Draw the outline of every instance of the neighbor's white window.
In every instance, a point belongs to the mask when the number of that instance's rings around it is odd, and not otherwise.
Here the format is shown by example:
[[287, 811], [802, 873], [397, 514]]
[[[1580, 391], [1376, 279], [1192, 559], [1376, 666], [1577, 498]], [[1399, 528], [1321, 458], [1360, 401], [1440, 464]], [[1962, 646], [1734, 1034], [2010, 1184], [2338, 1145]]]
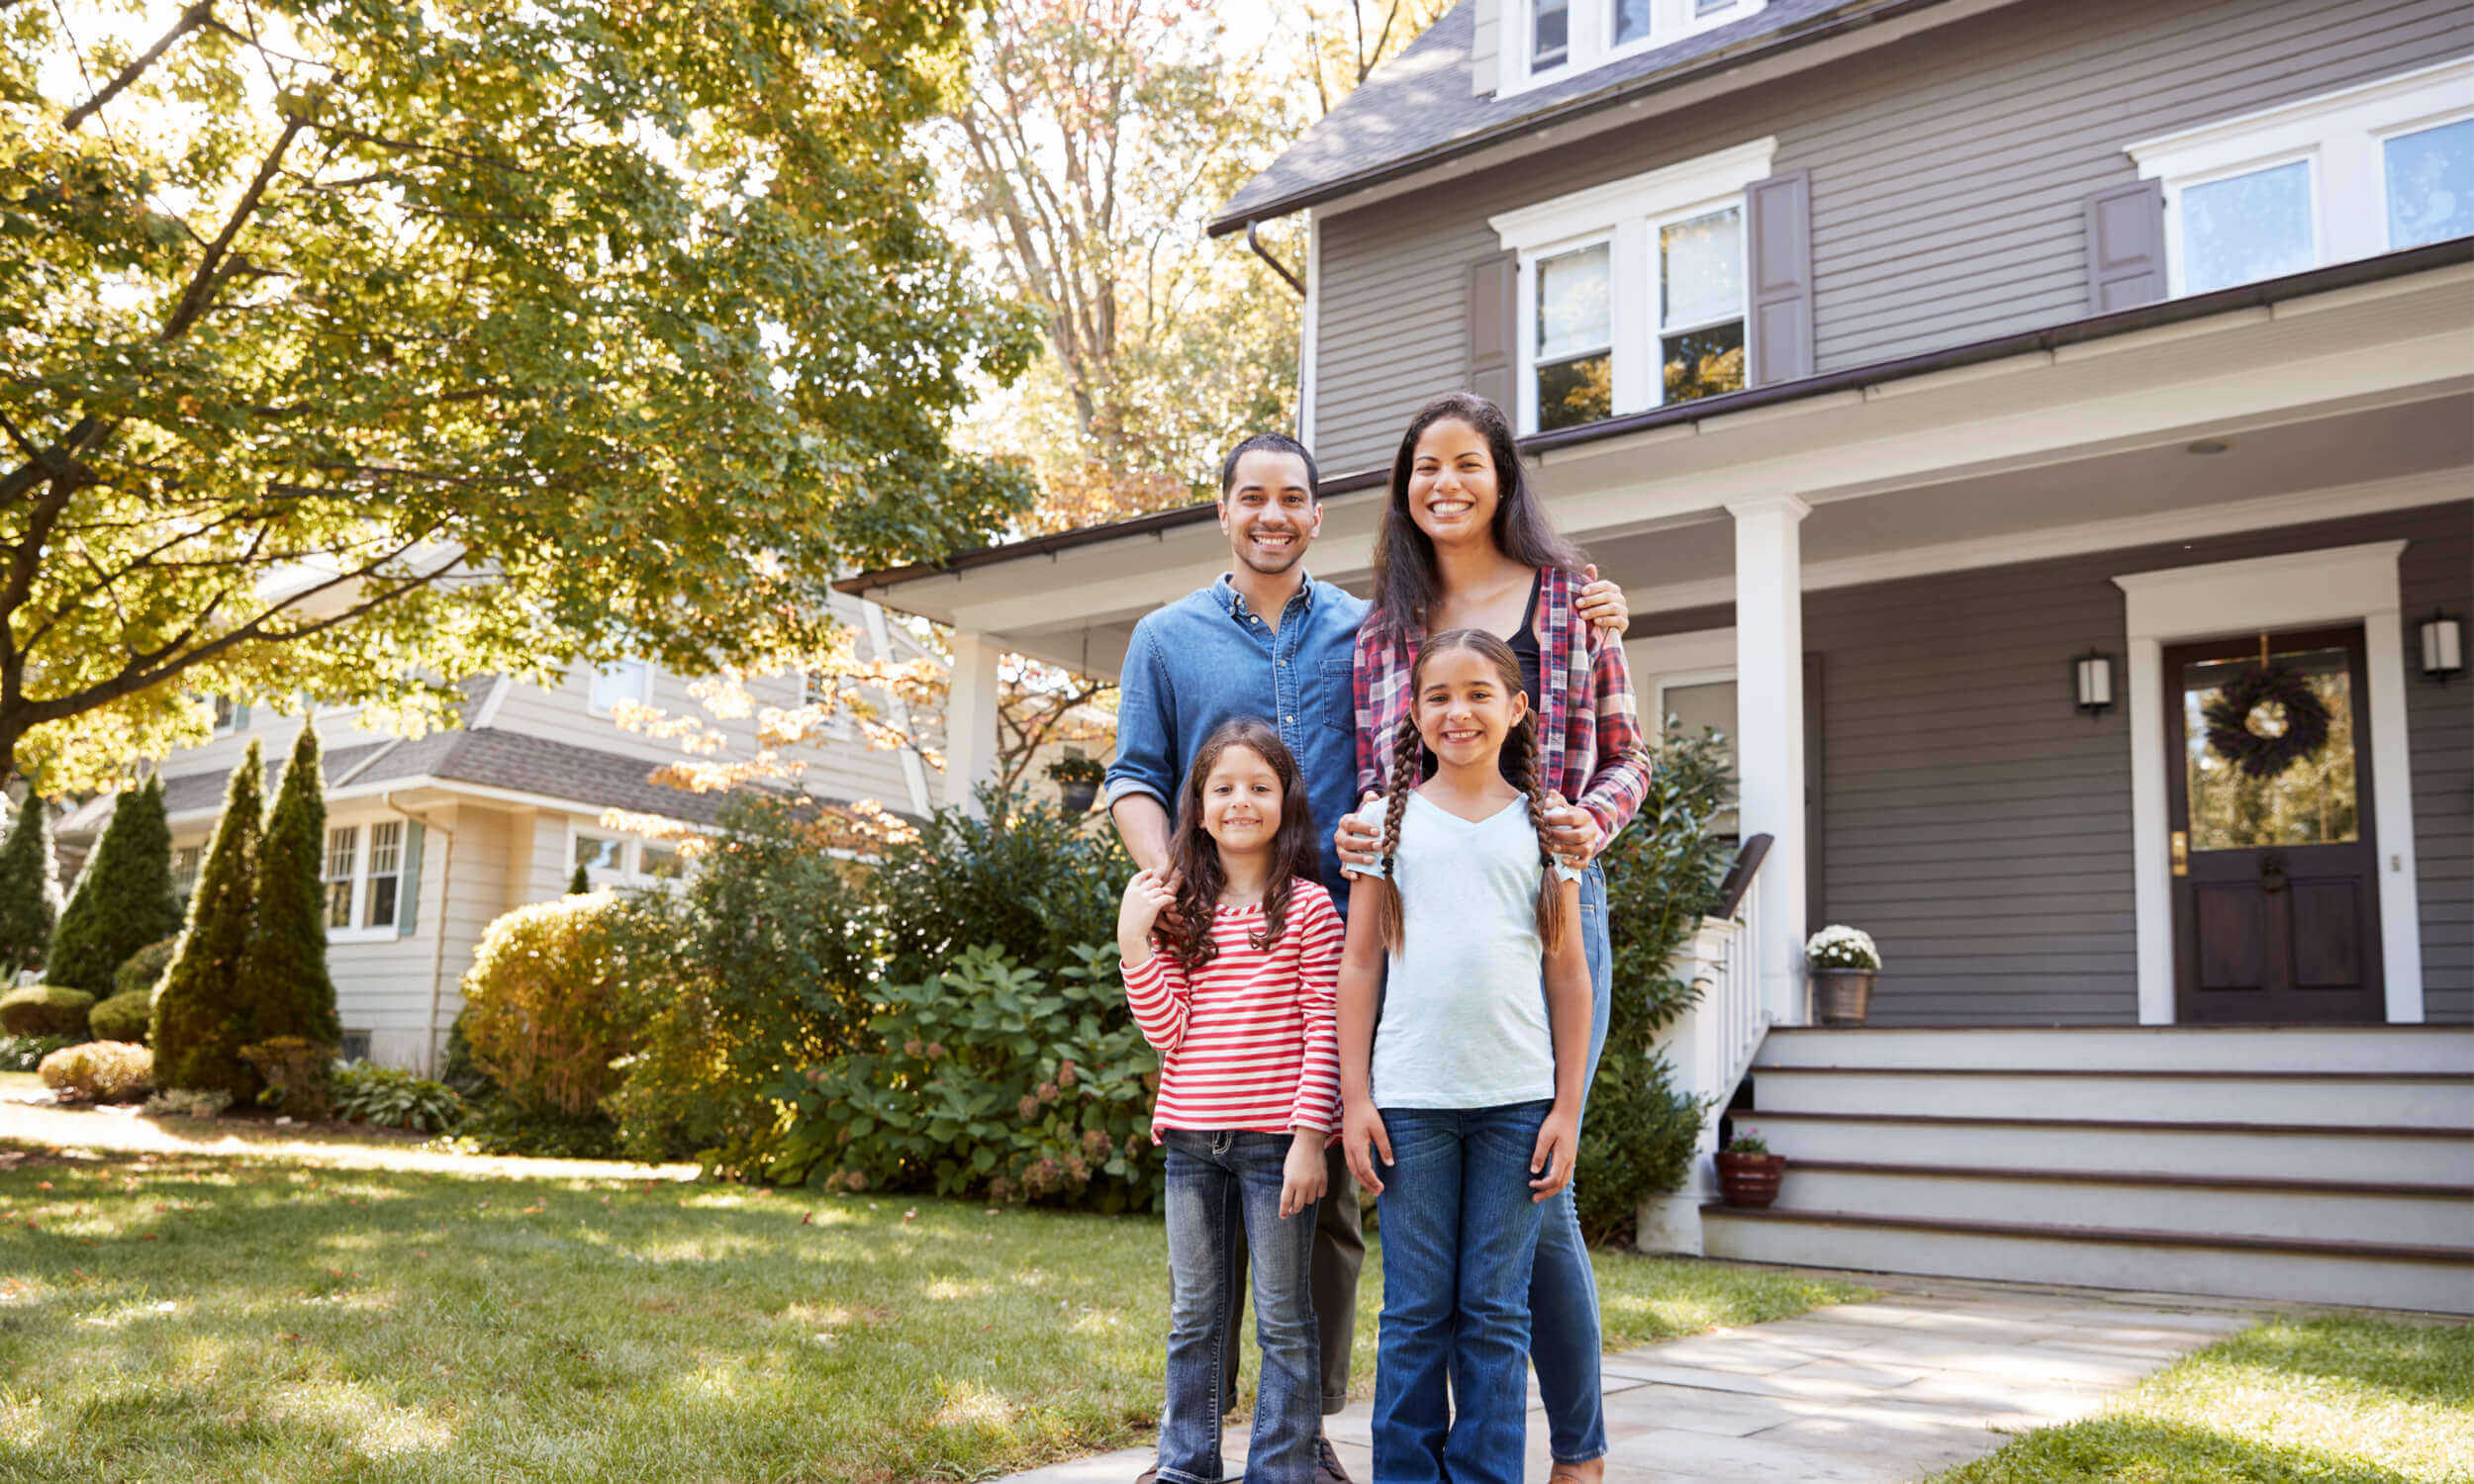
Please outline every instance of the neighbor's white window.
[[849, 741], [856, 735], [856, 723], [841, 696], [839, 688], [829, 673], [813, 669], [803, 672], [802, 704], [809, 706], [824, 706], [830, 708], [823, 725], [824, 735], [831, 741]]
[[1509, 21], [1504, 30], [1505, 56], [1498, 96], [1511, 95], [1581, 73], [1639, 52], [1662, 47], [1717, 26], [1732, 24], [1760, 11], [1768, 0], [1502, 0]]
[[575, 835], [571, 856], [573, 865], [585, 868], [589, 872], [619, 873], [623, 868], [625, 842], [619, 837], [580, 832]]
[[368, 822], [364, 841], [362, 824], [330, 826], [322, 874], [325, 890], [325, 912], [329, 942], [379, 941], [395, 938], [400, 913], [405, 828], [401, 819], [381, 819]]
[[2204, 293], [2474, 232], [2474, 57], [2433, 66], [2126, 146], [2144, 177], [2161, 180], [2165, 189], [2168, 277], [2173, 294]]
[[357, 826], [330, 827], [322, 876], [326, 886], [328, 926], [332, 929], [352, 927], [358, 833]]
[[619, 703], [645, 704], [649, 696], [650, 668], [645, 660], [628, 658], [600, 666], [595, 672], [591, 690], [590, 708], [595, 714], [610, 715]]
[[1542, 431], [1740, 390], [1746, 385], [1747, 327], [1745, 190], [1768, 174], [1776, 140], [1763, 139], [1490, 219], [1502, 244], [1520, 254], [1521, 431]]
[[203, 845], [192, 845], [175, 848], [172, 854], [172, 884], [175, 895], [184, 907], [195, 891], [202, 865]]
[[676, 844], [635, 836], [578, 829], [571, 834], [570, 866], [583, 866], [592, 881], [616, 885], [638, 885], [682, 881], [686, 875], [686, 862]]

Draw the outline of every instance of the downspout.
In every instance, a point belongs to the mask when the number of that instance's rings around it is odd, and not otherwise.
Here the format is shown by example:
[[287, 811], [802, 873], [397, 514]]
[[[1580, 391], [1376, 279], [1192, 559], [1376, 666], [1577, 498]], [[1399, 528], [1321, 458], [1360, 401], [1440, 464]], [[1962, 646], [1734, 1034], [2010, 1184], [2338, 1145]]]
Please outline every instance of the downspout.
[[[425, 831], [434, 831], [445, 836], [445, 847], [441, 854], [437, 873], [439, 904], [432, 917], [436, 935], [434, 945], [427, 1018], [426, 1070], [433, 1076], [438, 1069], [439, 1052], [438, 1031], [446, 925], [445, 916], [455, 831], [436, 826], [426, 813], [399, 810], [423, 824]], [[393, 807], [389, 792], [380, 794], [381, 807]]]
[[[1246, 226], [1246, 245], [1302, 299], [1309, 298], [1307, 286], [1300, 278], [1278, 259], [1259, 239], [1259, 221], [1250, 219]], [[1295, 388], [1295, 423], [1291, 431], [1302, 441], [1305, 430], [1305, 358], [1301, 344], [1298, 360]]]

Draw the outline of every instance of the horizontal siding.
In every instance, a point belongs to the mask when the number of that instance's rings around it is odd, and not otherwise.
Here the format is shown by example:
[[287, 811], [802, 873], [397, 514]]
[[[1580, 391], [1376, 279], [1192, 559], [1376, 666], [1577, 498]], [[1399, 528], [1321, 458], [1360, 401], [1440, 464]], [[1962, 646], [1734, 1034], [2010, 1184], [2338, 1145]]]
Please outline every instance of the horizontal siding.
[[1426, 398], [1464, 383], [1466, 272], [1499, 245], [1485, 218], [1767, 135], [1778, 138], [1777, 170], [1811, 169], [1817, 370], [1832, 371], [2077, 319], [2087, 312], [2081, 206], [2089, 192], [2136, 177], [2124, 143], [2474, 51], [2474, 10], [2456, 0], [2388, 0], [2337, 8], [2303, 0], [2084, 1], [2009, 7], [1680, 113], [1652, 118], [1321, 221], [1316, 451], [1327, 469], [1347, 471], [1385, 464], [1408, 417]]

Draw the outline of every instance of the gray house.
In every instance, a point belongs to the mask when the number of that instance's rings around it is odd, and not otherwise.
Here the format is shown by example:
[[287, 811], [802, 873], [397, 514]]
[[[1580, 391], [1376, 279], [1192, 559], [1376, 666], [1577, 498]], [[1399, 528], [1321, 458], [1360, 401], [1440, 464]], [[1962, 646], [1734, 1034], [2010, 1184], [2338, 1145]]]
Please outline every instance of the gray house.
[[[1683, 1074], [1791, 1159], [1779, 1205], [1758, 1213], [1708, 1205], [1705, 1186], [1644, 1210], [1647, 1243], [1788, 1262], [2474, 1310], [2474, 683], [2461, 670], [2474, 583], [2474, 16], [2454, 0], [2336, 7], [2281, 0], [1466, 0], [1222, 207], [1214, 232], [1306, 215], [1302, 425], [1328, 471], [1316, 575], [1363, 587], [1389, 458], [1411, 411], [1435, 392], [1473, 387], [1514, 410], [1556, 521], [1632, 595], [1631, 671], [1645, 705], [1737, 738], [1742, 832], [1773, 837], [1743, 909], [1695, 947], [1710, 989], [1669, 1048]], [[957, 724], [999, 649], [1106, 671], [1142, 611], [1208, 579], [1225, 553], [1204, 507], [862, 577], [849, 590], [958, 626]], [[1868, 929], [1886, 960], [1863, 1030], [1816, 1027], [1799, 946], [1825, 922]], [[953, 734], [958, 767], [985, 766], [984, 721]]]

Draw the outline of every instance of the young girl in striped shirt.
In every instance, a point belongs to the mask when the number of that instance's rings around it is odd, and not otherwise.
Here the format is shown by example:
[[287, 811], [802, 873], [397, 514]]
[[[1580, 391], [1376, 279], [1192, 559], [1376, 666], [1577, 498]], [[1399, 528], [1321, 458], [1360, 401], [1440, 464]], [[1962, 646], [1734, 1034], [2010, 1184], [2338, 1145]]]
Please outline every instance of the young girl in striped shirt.
[[1317, 842], [1298, 766], [1270, 723], [1246, 717], [1219, 726], [1198, 750], [1182, 788], [1168, 877], [1145, 871], [1128, 883], [1117, 926], [1130, 1009], [1163, 1063], [1152, 1136], [1167, 1147], [1167, 1217], [1173, 1296], [1158, 1472], [1163, 1484], [1217, 1484], [1222, 1476], [1219, 1420], [1239, 1237], [1250, 1253], [1262, 1370], [1245, 1475], [1259, 1484], [1310, 1484], [1317, 1455], [1321, 1393], [1309, 1268], [1326, 1147], [1337, 1134], [1338, 1079], [1333, 998], [1344, 926], [1315, 875]]

